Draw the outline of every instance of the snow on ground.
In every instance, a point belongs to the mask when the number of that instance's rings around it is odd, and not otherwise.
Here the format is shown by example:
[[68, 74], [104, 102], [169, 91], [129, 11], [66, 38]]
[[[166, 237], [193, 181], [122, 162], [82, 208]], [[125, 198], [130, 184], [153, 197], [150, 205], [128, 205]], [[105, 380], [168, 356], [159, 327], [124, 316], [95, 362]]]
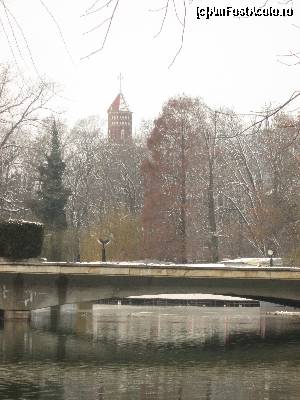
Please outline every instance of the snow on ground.
[[[230, 260], [226, 260], [222, 261], [223, 264], [232, 266], [233, 265], [241, 264], [255, 266], [269, 266], [270, 264], [270, 258], [269, 258], [263, 257], [265, 258], [238, 258]], [[273, 266], [282, 266], [282, 259], [280, 258], [273, 258]]]
[[[200, 268], [216, 268], [237, 267], [241, 267], [246, 266], [253, 267], [270, 266], [270, 258], [259, 258], [245, 258], [227, 259], [217, 263], [203, 263], [205, 262], [197, 263], [189, 263], [183, 264], [179, 263], [165, 262], [157, 260], [146, 260], [124, 261], [109, 261], [104, 263], [100, 261], [90, 262], [82, 262], [81, 265], [88, 264], [103, 264], [107, 265], [134, 266], [145, 266], [150, 267], [154, 266], [167, 267], [177, 267]], [[273, 258], [273, 267], [282, 267], [282, 258]]]

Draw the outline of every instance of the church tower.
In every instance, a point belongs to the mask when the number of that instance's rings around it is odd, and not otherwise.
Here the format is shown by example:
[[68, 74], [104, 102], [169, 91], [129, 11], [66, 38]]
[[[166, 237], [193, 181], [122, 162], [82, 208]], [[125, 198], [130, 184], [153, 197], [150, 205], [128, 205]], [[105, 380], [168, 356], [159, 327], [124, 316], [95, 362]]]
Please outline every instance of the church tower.
[[110, 142], [117, 143], [129, 143], [132, 139], [132, 113], [129, 109], [121, 89], [121, 74], [120, 77], [120, 91], [111, 105], [108, 110], [108, 138]]

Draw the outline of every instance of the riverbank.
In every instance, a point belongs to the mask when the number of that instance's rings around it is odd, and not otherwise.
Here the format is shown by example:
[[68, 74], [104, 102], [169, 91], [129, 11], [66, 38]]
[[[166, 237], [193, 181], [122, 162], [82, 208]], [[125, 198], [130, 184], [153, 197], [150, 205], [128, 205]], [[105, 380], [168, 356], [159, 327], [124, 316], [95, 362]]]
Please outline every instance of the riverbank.
[[96, 304], [127, 305], [156, 306], [185, 306], [220, 307], [260, 307], [260, 302], [256, 300], [228, 296], [200, 294], [160, 294], [153, 296], [155, 295], [132, 296], [125, 298], [118, 298], [102, 299], [97, 301]]

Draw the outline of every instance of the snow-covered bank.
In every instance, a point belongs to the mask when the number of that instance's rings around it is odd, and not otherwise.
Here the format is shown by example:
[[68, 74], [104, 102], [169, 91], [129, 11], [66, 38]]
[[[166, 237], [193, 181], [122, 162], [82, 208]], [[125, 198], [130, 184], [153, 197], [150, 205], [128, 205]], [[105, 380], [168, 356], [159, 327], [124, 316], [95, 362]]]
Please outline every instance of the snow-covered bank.
[[156, 299], [170, 299], [191, 300], [238, 300], [246, 301], [250, 299], [248, 299], [239, 297], [225, 296], [221, 295], [205, 294], [193, 293], [195, 294], [169, 294], [149, 295], [133, 296], [129, 296], [129, 298], [134, 298], [147, 299], [151, 298]]
[[287, 317], [296, 317], [300, 318], [300, 311], [276, 311], [272, 312], [267, 312], [268, 315], [277, 315]]

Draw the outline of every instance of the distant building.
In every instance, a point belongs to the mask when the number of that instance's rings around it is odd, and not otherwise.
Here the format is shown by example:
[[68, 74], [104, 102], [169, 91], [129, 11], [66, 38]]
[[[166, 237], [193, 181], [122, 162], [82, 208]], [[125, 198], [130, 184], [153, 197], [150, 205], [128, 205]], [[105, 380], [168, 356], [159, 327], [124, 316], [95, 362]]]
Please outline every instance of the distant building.
[[129, 143], [132, 139], [132, 114], [121, 91], [120, 92], [112, 103], [108, 110], [108, 138], [110, 142], [117, 143]]

